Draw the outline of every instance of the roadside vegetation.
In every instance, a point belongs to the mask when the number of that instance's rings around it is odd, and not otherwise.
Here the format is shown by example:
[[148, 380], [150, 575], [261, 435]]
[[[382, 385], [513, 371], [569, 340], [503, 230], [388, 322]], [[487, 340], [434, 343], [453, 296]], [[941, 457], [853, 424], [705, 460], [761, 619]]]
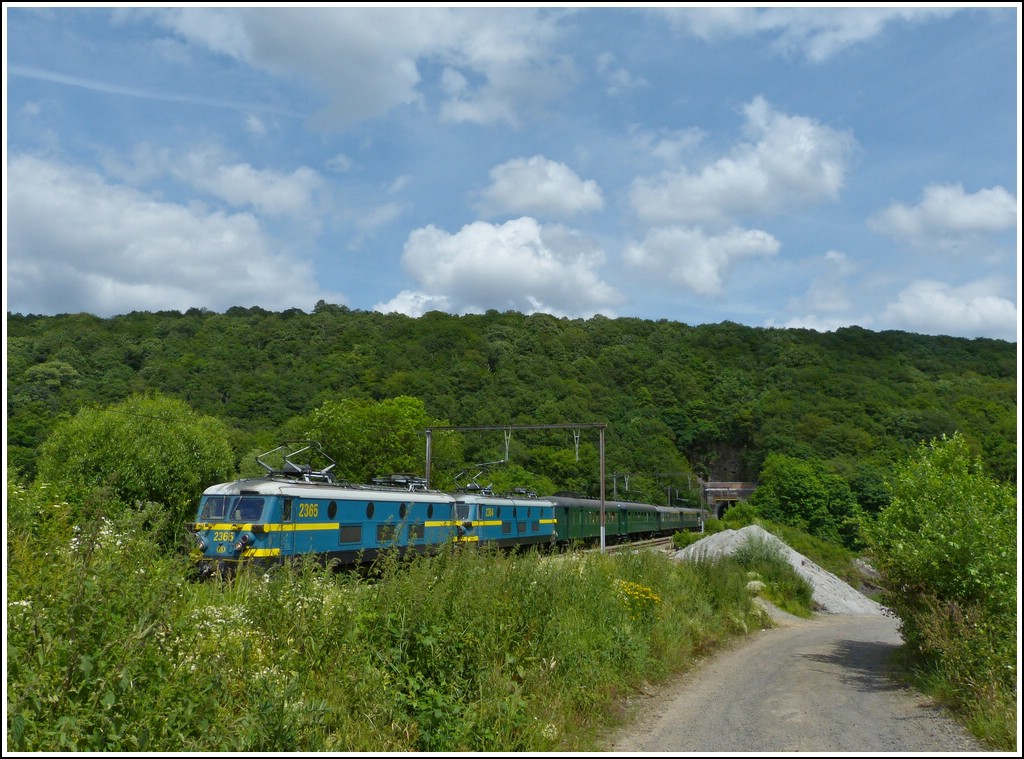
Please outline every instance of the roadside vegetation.
[[[7, 485], [7, 748], [20, 751], [597, 751], [596, 736], [622, 719], [621, 703], [640, 688], [684, 671], [725, 642], [772, 623], [751, 600], [750, 580], [765, 583], [760, 593], [791, 614], [809, 615], [811, 590], [768, 544], [750, 543], [727, 558], [680, 564], [654, 552], [610, 554], [574, 552], [549, 556], [452, 549], [433, 557], [382, 560], [374, 577], [302, 564], [265, 573], [245, 571], [229, 581], [197, 582], [184, 544], [164, 551], [175, 513], [154, 501], [128, 506], [105, 488], [69, 490], [38, 482], [26, 486], [9, 477]], [[1012, 491], [984, 477], [957, 438], [928, 445], [900, 471], [892, 503], [865, 532], [872, 545], [867, 555], [882, 573], [886, 602], [902, 619], [904, 671], [914, 684], [948, 704], [992, 748], [1006, 751], [1015, 747], [1016, 684], [1015, 503]], [[757, 523], [828, 570], [856, 579], [852, 551], [760, 517], [748, 503], [706, 523], [709, 532]], [[974, 518], [966, 521], [955, 503], [967, 503]], [[699, 533], [677, 535], [677, 545], [692, 542]]]
[[996, 749], [1017, 751], [1019, 602], [1017, 494], [1014, 486], [991, 479], [959, 434], [922, 444], [916, 454], [897, 468], [892, 479], [892, 503], [865, 529], [886, 588], [882, 601], [899, 616], [909, 678], [915, 685], [957, 711], [974, 734]]
[[[622, 718], [621, 702], [642, 687], [684, 670], [727, 641], [770, 624], [746, 589], [752, 570], [768, 580], [781, 569], [763, 552], [708, 563], [678, 563], [657, 552], [512, 554], [465, 547], [414, 559], [381, 561], [376, 578], [305, 564], [266, 573], [244, 571], [229, 581], [194, 582], [186, 553], [154, 550], [164, 526], [160, 508], [114, 509], [101, 496], [85, 502], [53, 502], [51, 488], [8, 483], [8, 749], [20, 751], [270, 751], [598, 751], [590, 742]], [[796, 585], [790, 609], [810, 596]]]

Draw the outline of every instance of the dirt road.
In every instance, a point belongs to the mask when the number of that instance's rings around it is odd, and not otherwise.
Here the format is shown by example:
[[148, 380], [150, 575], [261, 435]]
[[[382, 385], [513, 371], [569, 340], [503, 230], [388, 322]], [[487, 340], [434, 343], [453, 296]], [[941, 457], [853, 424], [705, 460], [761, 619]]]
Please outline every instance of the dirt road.
[[607, 750], [617, 752], [857, 752], [984, 752], [985, 748], [938, 707], [913, 690], [899, 686], [887, 676], [887, 658], [901, 643], [895, 618], [876, 615], [823, 615], [811, 620], [783, 619], [777, 628], [756, 632], [733, 647], [711, 657], [676, 683], [631, 704], [638, 716], [632, 727], [613, 736]]

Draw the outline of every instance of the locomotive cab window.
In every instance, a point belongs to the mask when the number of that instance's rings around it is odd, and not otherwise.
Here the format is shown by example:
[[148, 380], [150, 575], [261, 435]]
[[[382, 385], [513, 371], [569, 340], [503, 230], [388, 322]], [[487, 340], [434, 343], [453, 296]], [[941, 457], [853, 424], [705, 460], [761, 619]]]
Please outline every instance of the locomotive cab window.
[[225, 519], [230, 499], [223, 496], [209, 496], [204, 499], [201, 514], [201, 519]]
[[239, 498], [232, 512], [232, 519], [246, 522], [257, 521], [262, 517], [264, 503], [264, 499], [260, 497], [252, 497], [247, 496]]

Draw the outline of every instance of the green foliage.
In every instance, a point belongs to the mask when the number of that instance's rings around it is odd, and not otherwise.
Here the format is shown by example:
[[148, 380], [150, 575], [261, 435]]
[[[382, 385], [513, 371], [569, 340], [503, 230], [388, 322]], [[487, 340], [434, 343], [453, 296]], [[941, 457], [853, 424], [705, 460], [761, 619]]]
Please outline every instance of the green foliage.
[[225, 426], [218, 420], [197, 414], [184, 402], [172, 398], [136, 396], [107, 408], [83, 408], [73, 417], [57, 425], [41, 448], [39, 463], [39, 478], [67, 496], [103, 487], [117, 500], [130, 505], [151, 502], [163, 504], [169, 509], [172, 524], [177, 525], [188, 518], [199, 494], [209, 485], [226, 479], [233, 466]]
[[181, 682], [181, 657], [187, 656], [196, 635], [184, 636], [179, 626], [187, 623], [187, 610], [183, 608], [186, 566], [181, 555], [154, 549], [155, 537], [165, 531], [160, 523], [168, 518], [166, 512], [152, 508], [138, 512], [121, 508], [108, 509], [106, 499], [91, 497], [81, 502], [54, 502], [52, 492], [41, 484], [28, 489], [8, 482], [9, 511], [7, 573], [8, 746], [17, 751], [148, 751], [155, 745], [175, 745], [182, 730], [193, 735], [201, 731], [194, 712], [209, 689], [198, 676]]
[[[367, 483], [374, 477], [394, 473], [424, 474], [426, 444], [423, 429], [434, 426], [446, 426], [446, 422], [432, 418], [427, 414], [423, 400], [402, 396], [380, 401], [353, 399], [325, 402], [306, 418], [292, 422], [300, 437], [319, 441], [325, 451], [337, 462], [336, 477], [356, 483]], [[436, 463], [440, 471], [451, 468], [451, 462], [459, 457], [459, 445], [457, 437], [451, 434], [438, 433], [432, 436], [432, 467]]]
[[[278, 314], [257, 308], [233, 308], [223, 315], [206, 311], [134, 313], [103, 320], [83, 314], [47, 317], [8, 314], [8, 441], [10, 460], [29, 477], [34, 476], [38, 448], [59, 420], [93, 404], [105, 406], [148, 391], [176, 398], [230, 426], [235, 451], [268, 450], [281, 440], [301, 438], [291, 423], [340, 398], [378, 400], [405, 396], [420, 399], [429, 417], [464, 425], [607, 421], [609, 471], [632, 472], [647, 489], [641, 500], [658, 499], [667, 487], [682, 487], [660, 473], [694, 471], [706, 479], [754, 480], [769, 453], [822, 461], [828, 472], [844, 476], [864, 511], [877, 512], [888, 500], [879, 484], [890, 466], [930, 436], [959, 429], [996, 478], [1013, 482], [1017, 468], [1017, 357], [1015, 344], [846, 328], [827, 333], [802, 330], [751, 328], [729, 323], [699, 326], [634, 319], [569, 319], [495, 311], [461, 316], [432, 312], [417, 319], [324, 305], [308, 315], [294, 308]], [[572, 491], [597, 493], [593, 451], [581, 446], [582, 470], [551, 452], [573, 448], [552, 434], [526, 443], [514, 461]], [[456, 472], [464, 462], [495, 461], [493, 436], [465, 435], [465, 455], [450, 462]]]
[[658, 682], [731, 637], [762, 626], [763, 619], [745, 591], [745, 573], [738, 567], [725, 571], [674, 562], [654, 552], [627, 555], [571, 554], [545, 558], [458, 545], [430, 557], [384, 557], [374, 582], [355, 574], [333, 574], [308, 561], [267, 573], [241, 572], [229, 583], [188, 581], [188, 562], [180, 553], [153, 551], [154, 515], [108, 507], [103, 498], [60, 504], [46, 487], [8, 484], [8, 746], [14, 751], [163, 752], [542, 752], [593, 749], [596, 736], [618, 718], [617, 701], [646, 683]]
[[748, 578], [765, 583], [763, 596], [780, 608], [795, 615], [807, 617], [811, 616], [811, 602], [814, 588], [794, 570], [783, 554], [781, 546], [776, 542], [751, 536], [730, 555], [729, 560], [740, 565], [747, 573]]
[[723, 520], [716, 518], [705, 519], [704, 526], [704, 531], [708, 534], [714, 534], [730, 528]]
[[545, 477], [540, 477], [517, 464], [501, 464], [496, 466], [486, 467], [482, 470], [474, 467], [470, 467], [464, 470], [465, 474], [459, 478], [457, 484], [461, 486], [469, 484], [475, 478], [475, 483], [485, 487], [489, 485], [495, 494], [504, 494], [511, 493], [518, 488], [540, 495], [549, 495], [558, 489], [552, 481]]
[[708, 533], [695, 532], [691, 531], [675, 532], [671, 537], [673, 545], [677, 549], [682, 549], [696, 542], [706, 536]]
[[742, 501], [726, 510], [721, 519], [728, 529], [740, 529], [755, 523], [760, 514], [756, 506], [749, 501]]
[[859, 539], [860, 509], [843, 477], [827, 472], [820, 462], [797, 459], [780, 454], [771, 454], [766, 460], [759, 479], [759, 485], [750, 498], [749, 506], [766, 519], [795, 527], [822, 539], [852, 547], [857, 546]]
[[923, 668], [937, 674], [947, 685], [949, 700], [969, 710], [978, 710], [983, 703], [1000, 710], [1015, 704], [1017, 603], [1017, 502], [1013, 488], [988, 476], [963, 437], [957, 434], [922, 444], [915, 455], [896, 468], [891, 482], [892, 500], [867, 531], [878, 569], [888, 590], [884, 600], [901, 618], [903, 638]]
[[[573, 422], [607, 421], [608, 472], [631, 472], [630, 498], [658, 503], [666, 488], [683, 489], [691, 471], [707, 479], [763, 480], [750, 506], [761, 515], [734, 511], [730, 521], [707, 520], [707, 533], [752, 521], [778, 531], [806, 529], [837, 551], [859, 547], [859, 524], [904, 513], [917, 498], [892, 470], [924, 441], [955, 431], [965, 450], [982, 463], [992, 482], [952, 476], [979, 488], [941, 492], [941, 498], [971, 513], [977, 499], [1002, 500], [1017, 477], [1018, 352], [1014, 343], [845, 328], [828, 332], [595, 317], [583, 320], [493, 311], [461, 316], [433, 312], [416, 319], [319, 303], [313, 313], [245, 308], [134, 313], [103, 320], [83, 313], [53, 317], [7, 314], [7, 464], [40, 489], [48, 482], [49, 506], [21, 494], [8, 506], [25, 535], [57, 535], [56, 512], [88, 531], [88, 515], [101, 510], [108, 520], [143, 520], [132, 529], [165, 546], [205, 484], [222, 479], [240, 462], [243, 473], [259, 474], [251, 457], [289, 439], [319, 439], [339, 463], [338, 475], [361, 483], [380, 473], [423, 470], [426, 426]], [[1001, 517], [966, 523], [963, 535], [929, 513], [917, 536], [912, 519], [896, 525], [902, 544], [879, 542], [877, 551], [909, 561], [904, 587], [909, 634], [938, 661], [952, 662], [974, 680], [952, 680], [956, 694], [980, 692], [981, 674], [1007, 658], [1004, 574], [1012, 549], [994, 558], [982, 549], [1004, 545], [1006, 509]], [[291, 676], [252, 683], [214, 717], [237, 728], [218, 750], [258, 750], [279, 740], [335, 749], [342, 734], [361, 747], [495, 745], [439, 722], [411, 743], [412, 723], [446, 709], [477, 725], [520, 725], [527, 711], [514, 699], [472, 714], [427, 676], [408, 684], [404, 707], [380, 707], [379, 662], [370, 661], [356, 672], [374, 685], [350, 689], [358, 712], [369, 717], [341, 727], [326, 704], [345, 703], [328, 683], [312, 698], [302, 681]], [[581, 440], [578, 461], [568, 432], [514, 438], [510, 462], [531, 473], [507, 484], [598, 493], [597, 443]], [[433, 438], [432, 484], [447, 489], [467, 462], [495, 461], [500, 435], [439, 433]], [[175, 729], [193, 718], [185, 713], [139, 727], [138, 736], [163, 735], [164, 745], [194, 746], [192, 734]], [[233, 681], [169, 679], [172, 688], [241, 690]], [[71, 708], [67, 723], [47, 734], [76, 736], [76, 746], [99, 744], [82, 733]], [[661, 581], [643, 577], [622, 578], [647, 588], [672, 607]], [[19, 711], [8, 719], [11, 736], [34, 735]], [[214, 648], [218, 661], [244, 671], [248, 660]], [[146, 693], [151, 703], [174, 702], [177, 691]], [[574, 708], [589, 697], [572, 690], [564, 702]], [[942, 572], [964, 564], [959, 586]], [[743, 586], [721, 588], [714, 592], [744, 598]], [[212, 595], [200, 609], [221, 608], [222, 597]], [[653, 630], [661, 636], [671, 616], [662, 615]], [[51, 581], [82, 589], [69, 575]], [[621, 685], [590, 683], [597, 694]], [[978, 722], [1004, 724], [985, 712]], [[92, 727], [118, 737], [121, 728]], [[281, 617], [282, 630], [301, 629]], [[827, 559], [848, 566], [846, 554]]]

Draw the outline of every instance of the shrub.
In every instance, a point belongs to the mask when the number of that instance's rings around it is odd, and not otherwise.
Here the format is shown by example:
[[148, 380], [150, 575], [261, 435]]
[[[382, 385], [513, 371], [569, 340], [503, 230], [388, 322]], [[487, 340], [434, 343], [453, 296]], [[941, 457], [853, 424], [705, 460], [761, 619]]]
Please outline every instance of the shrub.
[[760, 512], [755, 505], [748, 501], [742, 501], [726, 510], [722, 517], [722, 522], [730, 529], [737, 529], [754, 524], [756, 519], [760, 516]]
[[172, 518], [158, 540], [166, 547], [174, 540], [176, 528], [193, 516], [193, 506], [204, 488], [227, 478], [231, 469], [232, 458], [225, 425], [215, 418], [197, 414], [183, 401], [154, 395], [149, 397], [135, 396], [108, 408], [83, 408], [73, 417], [57, 425], [39, 451], [39, 479], [50, 483], [72, 504], [83, 499], [90, 490], [103, 487], [126, 508], [147, 502], [161, 503], [170, 511]]
[[672, 540], [673, 546], [677, 549], [683, 549], [692, 544], [705, 537], [707, 533], [688, 531], [683, 532], [677, 532], [672, 535]]
[[[1017, 642], [1017, 505], [1013, 486], [988, 478], [979, 461], [973, 458], [960, 434], [925, 443], [907, 462], [895, 468], [891, 487], [892, 499], [866, 531], [874, 552], [874, 567], [882, 574], [887, 590], [882, 599], [901, 619], [901, 632], [919, 668], [939, 674], [951, 696], [951, 703], [976, 711], [983, 704], [1016, 704]], [[1005, 717], [1012, 723], [1012, 710], [1006, 710]]]

